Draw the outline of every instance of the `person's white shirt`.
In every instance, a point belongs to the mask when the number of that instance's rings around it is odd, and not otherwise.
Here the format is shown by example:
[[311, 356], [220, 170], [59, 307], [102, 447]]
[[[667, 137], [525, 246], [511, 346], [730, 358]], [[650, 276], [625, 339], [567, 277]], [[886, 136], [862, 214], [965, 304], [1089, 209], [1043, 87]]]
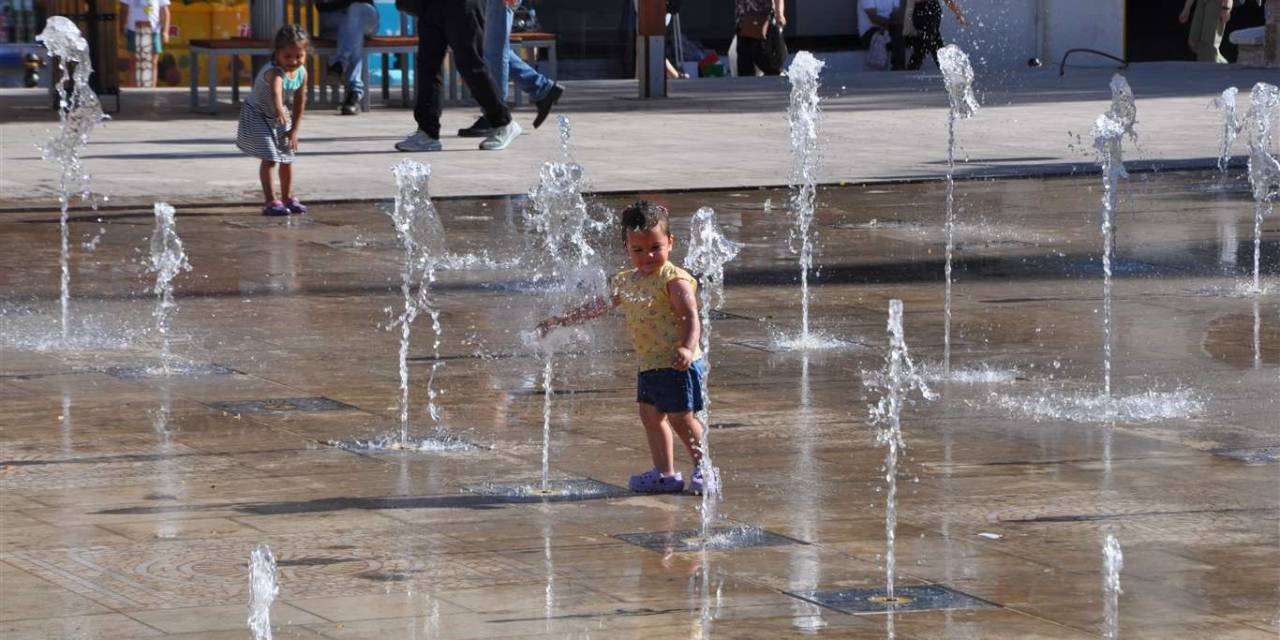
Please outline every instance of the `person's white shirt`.
[[171, 4], [170, 0], [124, 0], [127, 9], [125, 24], [127, 30], [135, 30], [136, 23], [145, 21], [149, 23], [153, 31], [160, 29], [160, 9]]
[[863, 36], [875, 25], [870, 19], [867, 14], [867, 9], [874, 9], [877, 15], [883, 18], [887, 18], [898, 8], [899, 4], [898, 0], [858, 0], [858, 8], [857, 13], [860, 38]]

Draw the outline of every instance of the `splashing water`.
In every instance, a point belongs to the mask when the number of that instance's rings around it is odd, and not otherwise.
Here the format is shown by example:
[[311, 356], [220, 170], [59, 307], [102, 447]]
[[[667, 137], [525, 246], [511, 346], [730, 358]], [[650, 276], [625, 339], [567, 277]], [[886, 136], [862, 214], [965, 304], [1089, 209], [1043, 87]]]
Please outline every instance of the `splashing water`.
[[884, 477], [887, 483], [885, 532], [886, 538], [885, 569], [886, 573], [886, 592], [892, 612], [896, 569], [896, 523], [897, 463], [901, 450], [905, 448], [900, 419], [902, 406], [909, 401], [909, 392], [916, 390], [926, 399], [932, 400], [937, 397], [929, 388], [909, 355], [904, 335], [902, 301], [894, 299], [890, 301], [887, 328], [890, 339], [890, 348], [885, 357], [885, 366], [883, 371], [864, 373], [864, 385], [880, 390], [880, 397], [877, 403], [869, 408], [869, 423], [878, 427], [876, 444], [887, 447]]
[[952, 279], [955, 217], [954, 190], [955, 124], [957, 120], [972, 117], [978, 108], [972, 89], [974, 73], [967, 55], [953, 43], [944, 47], [937, 52], [937, 59], [942, 72], [950, 104], [948, 123], [948, 145], [947, 154], [945, 231], [946, 237], [945, 260], [944, 347], [943, 372], [950, 372], [952, 308]]
[[1102, 169], [1104, 193], [1101, 200], [1101, 228], [1103, 239], [1104, 303], [1103, 315], [1104, 337], [1103, 343], [1104, 359], [1104, 395], [1111, 397], [1112, 348], [1111, 301], [1112, 260], [1114, 239], [1113, 220], [1116, 202], [1116, 191], [1119, 178], [1128, 177], [1123, 163], [1122, 144], [1124, 137], [1137, 138], [1133, 128], [1136, 121], [1136, 105], [1132, 91], [1123, 76], [1115, 74], [1111, 81], [1112, 102], [1108, 111], [1097, 118], [1093, 131], [1095, 148], [1098, 152]]
[[[69, 342], [69, 303], [70, 299], [69, 240], [68, 210], [73, 191], [83, 200], [91, 201], [90, 179], [81, 162], [80, 153], [84, 149], [95, 126], [106, 119], [97, 96], [88, 83], [93, 72], [88, 44], [74, 23], [62, 16], [51, 16], [44, 29], [36, 38], [58, 62], [62, 80], [55, 85], [59, 100], [59, 128], [41, 148], [43, 159], [54, 162], [60, 167], [59, 188], [60, 222], [60, 301], [62, 342]], [[67, 86], [68, 79], [72, 85], [69, 92]]]
[[817, 173], [820, 161], [819, 128], [821, 117], [818, 92], [820, 81], [819, 76], [825, 63], [805, 51], [797, 53], [787, 71], [791, 89], [788, 113], [793, 160], [790, 182], [790, 206], [793, 222], [789, 238], [789, 249], [799, 255], [801, 290], [801, 324], [800, 345], [807, 345], [810, 340], [808, 275], [813, 266], [813, 240], [810, 229], [815, 211]]
[[594, 291], [604, 291], [604, 273], [600, 254], [593, 246], [593, 240], [608, 231], [610, 224], [592, 218], [583, 193], [582, 167], [572, 162], [547, 162], [541, 167], [539, 183], [529, 194], [531, 205], [524, 211], [525, 231], [534, 246], [533, 253], [540, 262], [532, 265], [541, 276], [550, 278], [562, 289], [579, 289], [585, 286]]
[[1263, 218], [1270, 214], [1274, 206], [1272, 200], [1280, 194], [1280, 158], [1274, 153], [1276, 120], [1280, 117], [1280, 90], [1274, 85], [1259, 82], [1250, 91], [1251, 107], [1245, 121], [1248, 128], [1248, 142], [1250, 150], [1248, 165], [1249, 178], [1255, 203], [1254, 231], [1253, 278], [1252, 292], [1255, 296], [1263, 293], [1260, 271], [1261, 239]]
[[270, 608], [279, 591], [276, 560], [268, 546], [259, 544], [251, 551], [249, 569], [249, 578], [251, 595], [248, 622], [254, 640], [271, 640], [273, 636], [270, 619]]
[[156, 331], [161, 338], [161, 375], [170, 375], [172, 368], [169, 328], [171, 318], [178, 305], [174, 302], [172, 281], [181, 271], [191, 271], [181, 240], [176, 231], [175, 208], [165, 203], [157, 203], [153, 206], [156, 224], [150, 242], [151, 252], [147, 270], [156, 274], [156, 281], [152, 291], [157, 295], [156, 305], [153, 313]]
[[570, 147], [570, 136], [571, 132], [570, 121], [567, 115], [558, 115], [558, 129], [563, 161], [567, 163], [572, 162], [572, 157]]
[[[435, 279], [436, 264], [447, 255], [444, 230], [429, 196], [428, 185], [431, 171], [429, 166], [410, 160], [403, 160], [393, 167], [398, 189], [394, 207], [388, 214], [392, 219], [397, 236], [404, 253], [401, 287], [404, 309], [388, 328], [400, 326], [399, 367], [401, 397], [399, 402], [400, 446], [409, 449], [409, 378], [407, 362], [412, 324], [420, 312], [425, 311], [431, 316], [434, 334], [433, 351], [437, 358], [442, 330], [439, 320], [439, 310], [430, 302], [430, 288]], [[435, 369], [441, 364], [438, 360], [433, 365], [431, 381], [428, 385], [429, 411], [438, 429], [439, 413], [434, 403], [435, 392], [433, 385]]]
[[995, 405], [1035, 420], [1062, 420], [1074, 422], [1117, 422], [1140, 423], [1184, 418], [1198, 415], [1204, 411], [1204, 401], [1191, 390], [1179, 389], [1172, 391], [1147, 391], [1125, 396], [1105, 396], [1094, 394], [1046, 393], [1033, 398], [1020, 398], [994, 393], [989, 397]]
[[1229, 87], [1211, 102], [1210, 106], [1220, 111], [1223, 121], [1220, 152], [1217, 164], [1220, 174], [1225, 177], [1230, 159], [1231, 148], [1243, 125], [1237, 111], [1237, 103], [1238, 87]]
[[1108, 640], [1119, 640], [1119, 622], [1118, 618], [1119, 608], [1119, 595], [1123, 592], [1120, 585], [1120, 573], [1123, 568], [1123, 555], [1120, 545], [1113, 534], [1108, 533], [1105, 538], [1103, 549], [1105, 571], [1104, 576], [1104, 618], [1103, 639]]
[[549, 491], [550, 487], [549, 453], [550, 447], [550, 433], [551, 413], [553, 398], [553, 391], [552, 382], [554, 370], [554, 350], [549, 349], [544, 352], [543, 386], [543, 429], [542, 452], [541, 487], [543, 492]]
[[[685, 268], [700, 277], [699, 290], [701, 317], [700, 349], [709, 364], [711, 320], [710, 311], [724, 306], [724, 265], [738, 255], [739, 246], [725, 237], [716, 221], [714, 209], [702, 207], [691, 218], [689, 248], [683, 263]], [[718, 508], [723, 499], [719, 470], [712, 461], [709, 438], [710, 430], [710, 399], [708, 391], [708, 374], [701, 379], [704, 408], [699, 416], [704, 428], [700, 447], [702, 456], [699, 464], [703, 479], [703, 489], [701, 505], [701, 536], [706, 540], [717, 517]]]

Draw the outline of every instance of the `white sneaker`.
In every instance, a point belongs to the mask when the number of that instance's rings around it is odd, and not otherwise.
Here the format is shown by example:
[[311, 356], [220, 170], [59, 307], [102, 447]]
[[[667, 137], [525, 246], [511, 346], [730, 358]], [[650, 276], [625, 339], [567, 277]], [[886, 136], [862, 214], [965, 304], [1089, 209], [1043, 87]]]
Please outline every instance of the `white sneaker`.
[[409, 152], [423, 152], [442, 151], [442, 146], [439, 140], [431, 137], [422, 130], [418, 130], [403, 140], [395, 144], [395, 148], [400, 151]]
[[479, 145], [480, 150], [499, 150], [504, 149], [512, 143], [523, 131], [518, 123], [513, 120], [506, 125], [495, 128]]

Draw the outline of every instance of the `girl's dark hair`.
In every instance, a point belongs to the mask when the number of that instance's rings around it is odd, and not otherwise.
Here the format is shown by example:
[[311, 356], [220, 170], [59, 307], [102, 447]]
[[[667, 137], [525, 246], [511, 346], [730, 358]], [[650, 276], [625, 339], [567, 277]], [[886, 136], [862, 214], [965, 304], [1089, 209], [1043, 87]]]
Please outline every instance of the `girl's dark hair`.
[[310, 38], [307, 32], [302, 26], [295, 24], [286, 24], [276, 32], [273, 43], [273, 50], [277, 51], [291, 45], [298, 45], [304, 48], [309, 48], [310, 42]]
[[645, 200], [640, 200], [624, 208], [620, 215], [620, 221], [622, 228], [624, 242], [628, 231], [647, 231], [654, 228], [658, 228], [666, 235], [670, 236], [669, 221], [669, 210], [663, 205]]

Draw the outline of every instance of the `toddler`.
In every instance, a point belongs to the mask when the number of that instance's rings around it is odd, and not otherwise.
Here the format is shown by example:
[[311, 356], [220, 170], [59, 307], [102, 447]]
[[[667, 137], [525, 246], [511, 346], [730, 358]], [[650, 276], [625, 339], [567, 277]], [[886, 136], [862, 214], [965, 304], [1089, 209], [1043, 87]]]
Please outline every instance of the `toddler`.
[[[242, 103], [237, 138], [237, 147], [246, 154], [261, 160], [259, 173], [265, 204], [262, 214], [270, 216], [305, 213], [307, 209], [292, 193], [292, 165], [298, 145], [299, 127], [305, 105], [306, 70], [304, 65], [310, 42], [306, 32], [300, 25], [285, 25], [275, 34], [272, 58], [256, 76], [249, 97]], [[280, 184], [280, 199], [276, 198], [272, 183], [272, 169], [278, 165]]]
[[688, 486], [693, 493], [702, 493], [703, 483], [700, 466], [703, 426], [695, 413], [703, 409], [702, 382], [707, 370], [699, 349], [700, 322], [695, 295], [696, 281], [690, 274], [668, 261], [675, 241], [669, 229], [667, 208], [642, 200], [627, 207], [620, 215], [626, 249], [633, 268], [614, 276], [610, 298], [598, 298], [559, 316], [550, 318], [537, 325], [542, 335], [554, 327], [576, 324], [602, 315], [620, 305], [638, 358], [637, 402], [652, 458], [653, 469], [631, 476], [629, 486], [632, 491], [651, 493], [671, 493], [685, 490], [683, 476], [674, 469], [673, 433], [680, 438], [695, 465]]

